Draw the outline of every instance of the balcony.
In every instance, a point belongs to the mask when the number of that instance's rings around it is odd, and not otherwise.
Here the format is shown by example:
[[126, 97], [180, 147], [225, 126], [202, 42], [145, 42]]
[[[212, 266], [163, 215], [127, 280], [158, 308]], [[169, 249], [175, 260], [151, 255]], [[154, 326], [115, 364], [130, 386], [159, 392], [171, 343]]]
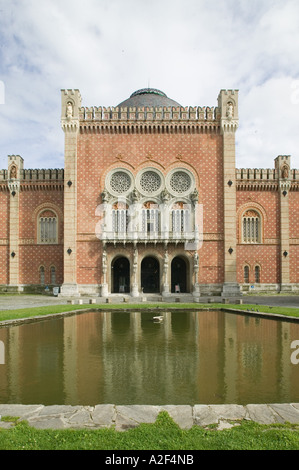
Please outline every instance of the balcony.
[[149, 232], [139, 231], [116, 232], [110, 231], [104, 231], [100, 234], [98, 234], [98, 238], [102, 240], [103, 242], [116, 244], [120, 243], [125, 244], [142, 244], [155, 243], [153, 244], [162, 243], [175, 243], [173, 244], [183, 243], [187, 245], [187, 249], [194, 250], [198, 245], [200, 238], [198, 230], [194, 231], [186, 231], [182, 232], [166, 231], [147, 231]]

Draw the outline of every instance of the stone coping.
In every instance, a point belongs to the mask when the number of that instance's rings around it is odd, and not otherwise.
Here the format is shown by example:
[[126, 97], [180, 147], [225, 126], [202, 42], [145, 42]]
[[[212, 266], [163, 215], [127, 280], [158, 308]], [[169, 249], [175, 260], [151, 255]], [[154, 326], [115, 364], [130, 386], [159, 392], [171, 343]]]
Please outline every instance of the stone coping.
[[175, 422], [183, 429], [189, 429], [195, 425], [203, 427], [214, 425], [220, 430], [239, 425], [241, 420], [250, 420], [262, 424], [288, 423], [299, 424], [299, 403], [285, 403], [283, 404], [256, 404], [240, 405], [234, 404], [212, 405], [164, 405], [160, 406], [144, 405], [124, 405], [102, 404], [92, 406], [52, 405], [48, 406], [42, 405], [0, 404], [0, 428], [9, 428], [13, 426], [13, 422], [2, 421], [1, 416], [17, 417], [21, 420], [26, 420], [30, 426], [39, 429], [89, 429], [114, 428], [118, 431], [123, 431], [136, 427], [142, 423], [154, 423], [160, 412], [166, 411]]
[[[155, 307], [154, 310], [170, 310], [173, 308], [177, 311], [181, 310], [214, 311], [216, 310], [234, 314], [254, 316], [274, 320], [280, 320], [288, 322], [299, 322], [299, 317], [276, 314], [277, 313], [269, 313], [245, 309], [238, 309], [226, 307], [198, 307], [196, 303], [194, 307], [184, 307]], [[104, 311], [103, 309], [99, 309], [96, 307], [90, 307], [51, 314], [47, 314], [34, 316], [0, 321], [0, 328], [3, 327], [15, 326], [27, 323], [38, 322], [51, 319], [57, 319], [69, 316], [95, 311]], [[109, 308], [107, 304], [107, 311], [116, 312], [125, 312], [129, 310], [140, 311], [144, 311], [145, 307], [127, 307], [127, 309], [123, 309], [117, 310], [117, 308]], [[150, 310], [149, 306], [146, 310]]]

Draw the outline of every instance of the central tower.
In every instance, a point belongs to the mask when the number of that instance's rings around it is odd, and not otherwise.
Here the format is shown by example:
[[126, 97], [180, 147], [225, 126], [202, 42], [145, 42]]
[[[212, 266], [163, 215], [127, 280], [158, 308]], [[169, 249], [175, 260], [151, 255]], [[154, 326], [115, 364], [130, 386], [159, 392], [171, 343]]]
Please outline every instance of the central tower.
[[146, 293], [165, 296], [182, 294], [197, 301], [199, 296], [208, 294], [237, 295], [239, 291], [236, 276], [236, 253], [235, 216], [236, 210], [235, 165], [235, 132], [238, 126], [238, 92], [234, 90], [221, 90], [217, 107], [184, 107], [158, 89], [146, 88], [136, 91], [115, 107], [82, 107], [79, 90], [62, 90], [62, 127], [65, 133], [65, 197], [64, 283], [61, 290], [62, 295], [94, 294], [106, 297], [112, 294], [122, 294], [138, 297]]

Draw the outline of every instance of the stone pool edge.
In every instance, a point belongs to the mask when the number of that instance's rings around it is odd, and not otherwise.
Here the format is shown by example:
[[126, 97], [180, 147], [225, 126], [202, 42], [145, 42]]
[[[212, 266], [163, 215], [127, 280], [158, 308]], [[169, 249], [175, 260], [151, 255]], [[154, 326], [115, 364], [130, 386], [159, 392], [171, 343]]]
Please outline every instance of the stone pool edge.
[[234, 404], [204, 405], [152, 405], [124, 405], [102, 404], [93, 406], [49, 405], [0, 404], [0, 424], [0, 428], [10, 429], [15, 423], [1, 420], [4, 416], [17, 417], [21, 420], [26, 420], [30, 426], [39, 429], [89, 429], [114, 428], [118, 431], [124, 431], [138, 426], [142, 423], [154, 423], [160, 412], [166, 411], [181, 429], [189, 429], [195, 425], [203, 427], [214, 425], [220, 430], [229, 428], [238, 425], [241, 420], [250, 420], [262, 424], [288, 423], [299, 424], [299, 403], [255, 404], [242, 405]]
[[[299, 317], [294, 316], [277, 314], [268, 312], [263, 312], [246, 309], [234, 309], [227, 307], [214, 307], [188, 307], [187, 310], [206, 311], [213, 311], [217, 310], [229, 313], [253, 316], [262, 318], [292, 322], [299, 322]], [[51, 314], [39, 315], [30, 317], [18, 318], [7, 320], [0, 320], [0, 328], [15, 326], [27, 323], [38, 322], [45, 320], [57, 319], [69, 316], [91, 312], [96, 310], [103, 311], [103, 309], [91, 308], [87, 308], [62, 312]], [[116, 312], [127, 312], [128, 310], [132, 310], [132, 306], [125, 309], [109, 308], [109, 305], [106, 310]], [[182, 310], [186, 310], [186, 308], [174, 307], [176, 311]], [[144, 307], [134, 308], [135, 311], [144, 310]], [[159, 307], [154, 310], [165, 310], [165, 307]]]

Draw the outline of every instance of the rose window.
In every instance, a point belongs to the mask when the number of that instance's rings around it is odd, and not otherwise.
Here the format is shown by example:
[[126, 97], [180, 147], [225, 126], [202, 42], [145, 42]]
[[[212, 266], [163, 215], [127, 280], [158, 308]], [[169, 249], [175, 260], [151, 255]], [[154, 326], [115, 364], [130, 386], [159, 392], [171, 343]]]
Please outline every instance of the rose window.
[[186, 173], [182, 171], [178, 171], [174, 173], [173, 173], [170, 179], [170, 186], [173, 192], [181, 194], [187, 192], [191, 187], [191, 180], [190, 176]]
[[126, 173], [122, 171], [116, 171], [111, 177], [110, 182], [110, 186], [112, 190], [116, 193], [120, 194], [124, 193], [129, 190], [129, 189], [131, 185], [131, 181], [130, 176]]
[[143, 191], [148, 194], [154, 193], [159, 190], [159, 189], [161, 185], [161, 178], [158, 173], [157, 173], [153, 171], [147, 171], [142, 174], [142, 175], [140, 179], [140, 185]]

